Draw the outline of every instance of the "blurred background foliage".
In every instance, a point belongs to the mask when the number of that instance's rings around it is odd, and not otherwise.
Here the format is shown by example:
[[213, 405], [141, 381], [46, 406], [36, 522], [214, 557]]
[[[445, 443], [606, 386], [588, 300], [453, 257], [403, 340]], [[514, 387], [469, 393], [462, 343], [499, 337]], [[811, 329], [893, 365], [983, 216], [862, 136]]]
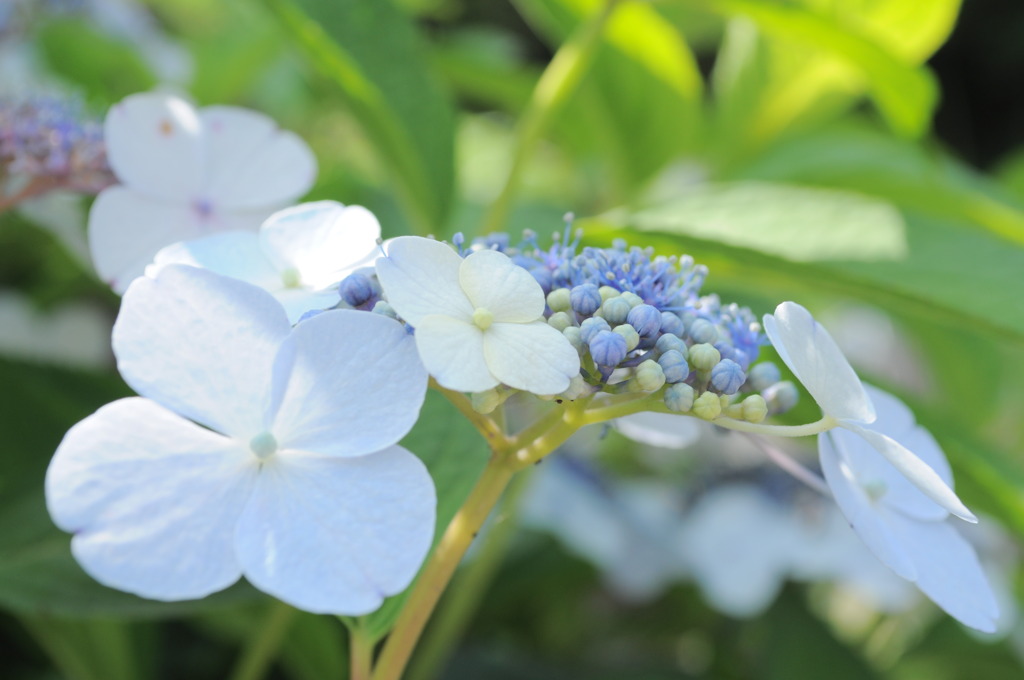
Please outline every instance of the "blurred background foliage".
[[[17, 97], [42, 84], [76, 95], [97, 118], [122, 96], [159, 86], [184, 92], [200, 105], [230, 103], [262, 110], [309, 141], [320, 162], [319, 182], [310, 196], [366, 205], [380, 217], [386, 235], [560, 231], [563, 213], [573, 210], [590, 246], [621, 238], [666, 254], [687, 252], [712, 269], [706, 288], [765, 313], [786, 298], [820, 311], [865, 306], [884, 312], [910, 351], [909, 358], [868, 356], [858, 365], [867, 378], [903, 396], [948, 451], [965, 502], [1006, 526], [1015, 550], [1024, 529], [1024, 195], [1024, 96], [1015, 88], [1024, 67], [1024, 10], [1014, 3], [898, 0], [232, 0], [214, 3], [198, 0], [13, 1], [0, 31], [0, 96]], [[0, 676], [15, 679], [249, 678], [268, 667], [270, 676], [298, 680], [345, 677], [344, 627], [335, 619], [291, 612], [242, 584], [199, 603], [151, 603], [98, 586], [80, 571], [45, 511], [41, 483], [50, 456], [67, 427], [128, 390], [116, 376], [105, 342], [118, 302], [92, 274], [81, 248], [88, 198], [64, 197], [0, 215], [0, 353], [0, 430], [4, 441], [0, 481]], [[606, 590], [596, 569], [538, 531], [509, 532], [506, 559], [493, 559], [493, 578], [480, 578], [463, 641], [440, 655], [445, 678], [853, 678], [1020, 678], [1024, 646], [1020, 625], [1002, 640], [980, 640], [932, 610], [845, 628], [829, 617], [814, 589], [791, 583], [762, 616], [743, 621], [715, 612], [688, 582], [645, 604], [627, 603]], [[428, 462], [442, 495], [441, 521], [451, 516], [481, 468], [483, 446], [443, 402], [433, 402], [406, 444]], [[398, 606], [395, 601], [363, 623], [382, 635]], [[629, 458], [633, 445], [613, 434], [604, 441], [610, 457]], [[92, 331], [61, 318], [88, 309]], [[815, 418], [815, 406], [806, 400], [788, 418]], [[15, 62], [26, 64], [28, 84], [16, 85]], [[912, 363], [918, 379], [903, 380], [900, 361]], [[413, 667], [423, 679], [435, 659]]]

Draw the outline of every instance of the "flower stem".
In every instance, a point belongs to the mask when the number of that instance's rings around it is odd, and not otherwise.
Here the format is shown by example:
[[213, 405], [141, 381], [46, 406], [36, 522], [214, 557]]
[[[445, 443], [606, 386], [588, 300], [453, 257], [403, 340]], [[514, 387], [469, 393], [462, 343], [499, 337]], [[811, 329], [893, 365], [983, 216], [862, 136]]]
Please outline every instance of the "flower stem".
[[258, 680], [265, 677], [277, 653], [292, 622], [296, 610], [281, 602], [275, 601], [269, 607], [258, 633], [249, 640], [234, 668], [230, 676], [230, 680]]
[[492, 451], [502, 447], [507, 444], [508, 440], [500, 423], [484, 414], [477, 412], [473, 407], [469, 399], [462, 393], [442, 387], [431, 377], [429, 384], [431, 388], [435, 389], [445, 396], [477, 429], [486, 440]]
[[502, 562], [517, 527], [517, 516], [521, 499], [531, 477], [530, 470], [525, 470], [514, 477], [508, 486], [499, 506], [497, 519], [489, 526], [471, 563], [461, 568], [444, 596], [428, 630], [417, 650], [408, 673], [408, 680], [430, 680], [436, 677], [450, 656], [454, 645], [460, 640]]
[[361, 626], [356, 625], [349, 628], [350, 666], [349, 680], [370, 680], [373, 657], [374, 641]]
[[437, 602], [470, 544], [518, 468], [503, 455], [495, 453], [470, 495], [448, 526], [441, 540], [426, 564], [410, 594], [380, 655], [372, 676], [373, 680], [399, 680], [420, 635]]
[[603, 6], [588, 19], [558, 50], [536, 84], [530, 100], [520, 118], [517, 130], [517, 141], [508, 175], [500, 194], [490, 207], [484, 219], [482, 233], [500, 231], [506, 222], [511, 206], [512, 197], [518, 189], [521, 176], [527, 160], [556, 115], [575, 92], [593, 60], [605, 25], [612, 14], [619, 0], [605, 0]]

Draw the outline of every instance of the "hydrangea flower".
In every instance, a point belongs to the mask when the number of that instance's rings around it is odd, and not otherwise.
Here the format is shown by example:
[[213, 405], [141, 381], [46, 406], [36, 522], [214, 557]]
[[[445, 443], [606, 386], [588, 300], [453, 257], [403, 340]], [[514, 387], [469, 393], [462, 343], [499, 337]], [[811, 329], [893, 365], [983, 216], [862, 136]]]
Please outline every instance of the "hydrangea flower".
[[830, 335], [805, 308], [793, 302], [784, 302], [778, 306], [774, 315], [764, 315], [764, 329], [780, 357], [815, 400], [827, 416], [835, 420], [839, 426], [855, 433], [866, 441], [927, 496], [950, 512], [968, 521], [977, 522], [976, 517], [965, 506], [939, 474], [903, 444], [873, 425], [878, 417], [874, 406], [858, 377]]
[[215, 232], [240, 229], [255, 230], [268, 215], [309, 190], [315, 178], [316, 161], [308, 147], [293, 133], [280, 130], [269, 117], [242, 108], [215, 106], [198, 111], [178, 97], [160, 93], [144, 93], [130, 96], [109, 110], [104, 126], [108, 162], [121, 184], [105, 189], [93, 204], [89, 219], [89, 240], [96, 271], [118, 292], [123, 292], [163, 246]]
[[184, 264], [204, 268], [251, 283], [267, 290], [281, 302], [293, 323], [309, 310], [333, 307], [339, 300], [336, 284], [356, 269], [371, 265], [377, 256], [380, 225], [372, 213], [361, 206], [345, 206], [333, 201], [320, 201], [289, 208], [275, 213], [263, 223], [258, 234], [247, 231], [229, 231], [171, 245], [157, 253], [151, 272], [170, 264]]
[[113, 345], [122, 377], [145, 398], [127, 398], [109, 404], [73, 427], [59, 446], [46, 477], [47, 506], [58, 527], [73, 533], [72, 552], [86, 571], [103, 584], [150, 598], [168, 600], [198, 598], [227, 587], [243, 575], [255, 586], [295, 606], [311, 612], [357, 615], [369, 612], [409, 584], [429, 548], [434, 530], [435, 494], [429, 473], [416, 457], [395, 443], [412, 428], [424, 399], [427, 377], [401, 324], [382, 316], [350, 310], [327, 311], [292, 328], [281, 306], [265, 291], [246, 283], [188, 266], [167, 266], [153, 278], [138, 278], [127, 290], [114, 328]]
[[[899, 575], [913, 582], [930, 598], [951, 615], [967, 625], [985, 632], [995, 632], [998, 606], [974, 550], [949, 522], [947, 512], [918, 489], [869, 441], [846, 429], [836, 429], [819, 435], [819, 454], [825, 478], [840, 508], [858, 534], [876, 556]], [[872, 424], [875, 430], [911, 445], [923, 461], [951, 487], [953, 480], [949, 465], [941, 449], [929, 433], [915, 422], [913, 415], [899, 400], [875, 388], [868, 388], [871, 400], [879, 407], [879, 418]]]
[[391, 241], [387, 257], [376, 260], [377, 276], [389, 303], [403, 319], [415, 328], [416, 345], [427, 370], [445, 388], [478, 393], [503, 383], [513, 388], [544, 395], [561, 393], [569, 387], [570, 379], [580, 373], [579, 355], [564, 335], [544, 321], [545, 295], [535, 279], [501, 252], [483, 249], [462, 258], [445, 243], [417, 237], [400, 237]]

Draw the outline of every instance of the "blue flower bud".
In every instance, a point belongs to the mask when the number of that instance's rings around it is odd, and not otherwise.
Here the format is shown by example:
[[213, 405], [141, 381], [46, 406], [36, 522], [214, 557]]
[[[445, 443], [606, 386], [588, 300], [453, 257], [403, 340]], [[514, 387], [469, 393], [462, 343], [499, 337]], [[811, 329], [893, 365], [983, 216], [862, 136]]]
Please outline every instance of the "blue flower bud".
[[685, 358], [678, 350], [670, 350], [662, 353], [658, 360], [658, 364], [662, 367], [667, 383], [676, 383], [684, 381], [688, 377], [690, 370]]
[[688, 333], [693, 342], [699, 344], [706, 343], [711, 344], [718, 340], [718, 332], [714, 325], [704, 319], [699, 318], [694, 320], [688, 329]]
[[339, 293], [342, 300], [349, 305], [353, 307], [358, 307], [364, 304], [371, 299], [375, 293], [374, 288], [369, 278], [365, 275], [357, 272], [349, 275], [339, 283]]
[[689, 361], [695, 370], [704, 371], [710, 371], [720, 362], [721, 358], [719, 351], [711, 345], [707, 344], [698, 344], [689, 348]]
[[798, 391], [794, 384], [788, 381], [782, 381], [774, 384], [763, 390], [762, 394], [768, 405], [771, 413], [780, 413], [785, 412], [791, 409], [797, 404], [799, 397]]
[[550, 291], [553, 283], [553, 277], [550, 271], [543, 267], [537, 267], [528, 270], [529, 272], [541, 287], [545, 294]]
[[610, 367], [618, 365], [626, 356], [628, 351], [626, 339], [616, 332], [601, 330], [588, 343], [591, 354], [595, 362], [600, 366]]
[[593, 317], [584, 320], [580, 326], [580, 336], [582, 341], [588, 345], [595, 335], [601, 331], [610, 331], [611, 327], [607, 321], [600, 317]]
[[661, 325], [660, 330], [662, 334], [669, 334], [680, 338], [684, 335], [685, 329], [682, 319], [677, 314], [670, 312], [661, 312]]
[[548, 307], [554, 312], [565, 312], [571, 310], [570, 299], [570, 291], [565, 288], [558, 288], [553, 290], [548, 294], [546, 299]]
[[781, 380], [781, 376], [779, 368], [773, 362], [763, 362], [755, 365], [751, 368], [748, 375], [748, 379], [752, 388], [759, 392], [764, 390], [773, 385]]
[[667, 408], [672, 411], [681, 413], [689, 411], [692, 407], [694, 402], [694, 391], [692, 387], [685, 383], [678, 383], [669, 386], [665, 391], [664, 400]]
[[604, 302], [601, 308], [601, 316], [607, 320], [613, 326], [625, 323], [627, 316], [632, 308], [627, 300], [620, 296], [608, 300]]
[[586, 283], [573, 287], [570, 294], [572, 309], [578, 313], [585, 316], [590, 316], [599, 309], [603, 301], [597, 285]]
[[746, 376], [742, 368], [735, 362], [730, 359], [723, 359], [711, 370], [711, 384], [722, 393], [729, 395], [736, 393], [746, 380]]
[[650, 305], [641, 304], [632, 308], [627, 315], [626, 321], [634, 328], [635, 328], [641, 337], [649, 338], [654, 336], [660, 331], [662, 319], [660, 310]]
[[685, 360], [688, 356], [689, 350], [685, 342], [681, 338], [674, 335], [664, 334], [658, 338], [655, 347], [656, 351], [663, 353], [670, 351], [676, 351], [682, 355]]

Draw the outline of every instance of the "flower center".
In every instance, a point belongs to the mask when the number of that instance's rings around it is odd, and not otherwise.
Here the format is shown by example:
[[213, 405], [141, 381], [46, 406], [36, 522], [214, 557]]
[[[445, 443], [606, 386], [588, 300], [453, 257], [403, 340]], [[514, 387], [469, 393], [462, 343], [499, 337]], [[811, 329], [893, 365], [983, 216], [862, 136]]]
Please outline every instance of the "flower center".
[[259, 459], [264, 460], [274, 454], [278, 449], [278, 444], [274, 436], [269, 432], [262, 432], [251, 439], [249, 445], [251, 450]]
[[472, 317], [473, 324], [481, 330], [486, 330], [493, 324], [493, 314], [486, 308], [481, 307], [474, 310]]
[[862, 485], [862, 488], [872, 501], [877, 501], [887, 492], [887, 486], [884, 481], [878, 480], [873, 480]]
[[292, 289], [301, 287], [301, 277], [297, 269], [293, 268], [288, 268], [281, 273], [283, 285], [287, 288]]

